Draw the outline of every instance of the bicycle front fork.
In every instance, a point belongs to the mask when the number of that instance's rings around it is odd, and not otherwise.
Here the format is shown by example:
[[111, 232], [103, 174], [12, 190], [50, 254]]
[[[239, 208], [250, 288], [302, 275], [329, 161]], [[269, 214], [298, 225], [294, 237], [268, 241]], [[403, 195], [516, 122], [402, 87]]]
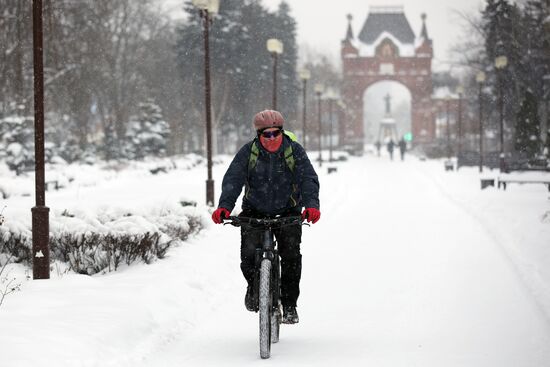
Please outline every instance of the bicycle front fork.
[[[275, 243], [273, 234], [269, 229], [264, 232], [262, 247], [256, 249], [255, 260], [255, 267], [256, 271], [255, 278], [255, 289], [258, 290], [259, 284], [259, 271], [261, 263], [265, 258], [272, 262], [271, 273], [271, 285], [272, 303], [274, 311], [279, 307], [280, 293], [280, 261], [277, 249], [275, 249]], [[256, 300], [259, 295], [256, 291]]]

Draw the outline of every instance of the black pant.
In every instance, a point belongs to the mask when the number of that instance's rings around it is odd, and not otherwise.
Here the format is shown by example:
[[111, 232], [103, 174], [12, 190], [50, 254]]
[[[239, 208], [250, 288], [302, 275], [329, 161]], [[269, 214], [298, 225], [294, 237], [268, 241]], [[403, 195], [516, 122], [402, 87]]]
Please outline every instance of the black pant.
[[[300, 251], [301, 236], [302, 230], [301, 225], [297, 224], [273, 230], [278, 246], [278, 250], [281, 260], [281, 303], [285, 306], [295, 306], [300, 292], [299, 288], [299, 284], [301, 276], [302, 258]], [[255, 273], [255, 258], [256, 248], [262, 248], [264, 230], [244, 225], [241, 229], [241, 269], [245, 278], [250, 286], [253, 284]], [[249, 217], [248, 213], [242, 213], [241, 216]]]

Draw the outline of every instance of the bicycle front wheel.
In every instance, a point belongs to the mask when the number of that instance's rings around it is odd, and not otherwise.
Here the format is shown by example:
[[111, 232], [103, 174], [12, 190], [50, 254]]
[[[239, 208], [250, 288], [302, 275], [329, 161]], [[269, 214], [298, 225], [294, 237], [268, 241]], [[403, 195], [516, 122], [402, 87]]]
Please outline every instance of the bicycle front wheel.
[[260, 355], [262, 359], [266, 359], [270, 357], [271, 337], [271, 322], [272, 300], [270, 289], [271, 269], [272, 264], [270, 260], [266, 259], [261, 261], [260, 273], [259, 296], [259, 328], [260, 350]]

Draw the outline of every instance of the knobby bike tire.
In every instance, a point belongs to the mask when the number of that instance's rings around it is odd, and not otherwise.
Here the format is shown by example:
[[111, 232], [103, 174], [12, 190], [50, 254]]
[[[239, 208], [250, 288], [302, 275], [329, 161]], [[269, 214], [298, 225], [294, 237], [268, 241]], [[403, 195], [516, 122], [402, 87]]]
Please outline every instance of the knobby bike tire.
[[278, 343], [279, 339], [280, 329], [280, 325], [282, 322], [282, 314], [279, 306], [278, 305], [275, 311], [271, 317], [271, 342], [274, 343]]
[[267, 258], [261, 261], [260, 273], [259, 296], [259, 329], [260, 351], [260, 355], [262, 359], [266, 359], [270, 357], [271, 337], [271, 323], [272, 299], [270, 290], [271, 270], [272, 263]]
[[278, 253], [274, 262], [273, 260], [272, 267], [272, 294], [273, 310], [271, 318], [271, 343], [279, 343], [280, 327], [282, 321], [282, 310], [280, 302], [280, 266], [278, 257]]

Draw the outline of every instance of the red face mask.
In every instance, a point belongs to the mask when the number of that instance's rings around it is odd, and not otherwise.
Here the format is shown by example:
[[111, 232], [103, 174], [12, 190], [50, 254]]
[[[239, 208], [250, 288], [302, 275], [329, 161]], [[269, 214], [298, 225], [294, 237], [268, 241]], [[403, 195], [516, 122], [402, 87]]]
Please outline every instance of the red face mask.
[[281, 133], [280, 135], [274, 138], [270, 138], [270, 139], [264, 137], [260, 135], [260, 141], [263, 147], [267, 150], [272, 153], [277, 151], [281, 145], [283, 140], [283, 137]]

